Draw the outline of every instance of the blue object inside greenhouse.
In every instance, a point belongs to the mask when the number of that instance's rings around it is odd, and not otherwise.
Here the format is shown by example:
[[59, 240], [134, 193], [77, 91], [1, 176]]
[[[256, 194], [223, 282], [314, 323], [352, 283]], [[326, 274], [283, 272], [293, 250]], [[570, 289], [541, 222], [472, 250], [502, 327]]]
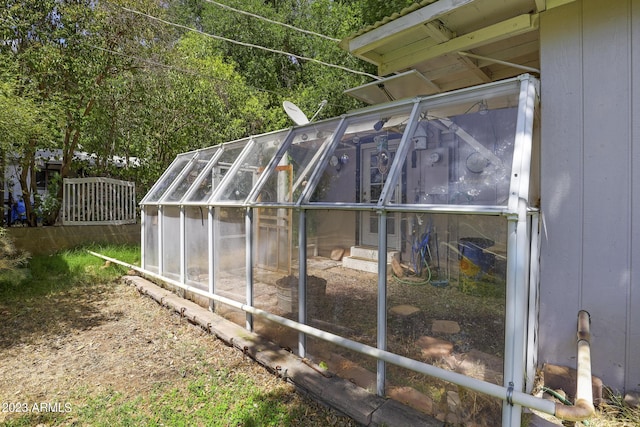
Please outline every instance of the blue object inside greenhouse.
[[470, 277], [479, 278], [493, 270], [495, 263], [495, 255], [484, 250], [496, 244], [493, 240], [485, 238], [475, 237], [460, 238], [459, 245], [459, 255], [461, 266], [463, 273]]

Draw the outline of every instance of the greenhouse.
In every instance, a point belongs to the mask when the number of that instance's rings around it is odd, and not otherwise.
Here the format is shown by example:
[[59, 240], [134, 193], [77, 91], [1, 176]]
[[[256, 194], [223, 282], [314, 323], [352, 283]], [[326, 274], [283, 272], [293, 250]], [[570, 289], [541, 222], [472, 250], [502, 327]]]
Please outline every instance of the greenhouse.
[[376, 394], [402, 400], [407, 390], [425, 402], [421, 409], [433, 416], [452, 416], [461, 423], [468, 419], [488, 425], [511, 425], [532, 387], [535, 373], [538, 227], [536, 172], [537, 157], [536, 130], [537, 80], [527, 74], [517, 78], [432, 96], [395, 101], [350, 112], [338, 118], [310, 122], [287, 129], [180, 154], [142, 200], [142, 268], [199, 292], [191, 296], [221, 316], [263, 336]]

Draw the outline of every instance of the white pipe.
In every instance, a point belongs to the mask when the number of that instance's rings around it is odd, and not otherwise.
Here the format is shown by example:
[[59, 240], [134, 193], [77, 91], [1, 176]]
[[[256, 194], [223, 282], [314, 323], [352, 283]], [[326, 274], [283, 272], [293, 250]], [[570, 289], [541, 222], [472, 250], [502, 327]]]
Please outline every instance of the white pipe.
[[574, 406], [568, 406], [560, 404], [556, 404], [556, 416], [560, 418], [572, 421], [582, 421], [591, 417], [594, 413], [592, 383], [590, 352], [590, 316], [587, 311], [581, 310], [578, 315], [577, 350], [578, 354], [577, 361], [577, 386], [576, 397]]
[[[387, 288], [386, 284], [387, 270], [387, 212], [381, 211], [378, 217], [378, 280], [377, 315], [377, 348], [383, 351], [387, 349]], [[380, 397], [385, 395], [386, 375], [386, 366], [384, 361], [378, 359], [377, 363], [376, 384], [377, 393]]]
[[539, 398], [516, 390], [480, 380], [455, 372], [440, 368], [383, 350], [378, 349], [334, 334], [320, 330], [233, 300], [219, 295], [211, 294], [198, 288], [184, 284], [149, 271], [144, 270], [137, 266], [90, 251], [87, 251], [93, 255], [116, 264], [124, 266], [145, 275], [182, 289], [264, 318], [290, 328], [360, 353], [416, 372], [443, 380], [514, 404], [528, 407], [553, 416], [556, 412], [556, 404], [548, 400]]
[[539, 74], [542, 72], [536, 68], [510, 62], [488, 57], [474, 54], [468, 52], [462, 51], [457, 52], [459, 55], [494, 63], [509, 66], [523, 70]]
[[346, 348], [404, 368], [452, 383], [505, 401], [513, 405], [520, 405], [567, 420], [580, 421], [590, 418], [595, 412], [592, 400], [590, 349], [589, 314], [582, 309], [578, 314], [578, 379], [576, 403], [573, 407], [533, 396], [510, 387], [506, 388], [492, 383], [488, 383], [465, 375], [443, 369], [373, 347], [281, 317], [222, 296], [213, 294], [159, 275], [136, 266], [92, 251], [87, 251], [92, 255], [126, 267], [148, 276], [185, 290], [262, 317], [287, 327]]

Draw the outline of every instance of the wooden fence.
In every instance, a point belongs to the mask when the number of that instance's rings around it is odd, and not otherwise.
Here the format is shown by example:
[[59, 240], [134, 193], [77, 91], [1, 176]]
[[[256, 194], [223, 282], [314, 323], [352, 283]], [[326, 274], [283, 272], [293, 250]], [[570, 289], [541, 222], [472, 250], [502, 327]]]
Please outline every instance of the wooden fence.
[[136, 205], [135, 186], [133, 182], [117, 180], [109, 178], [92, 177], [90, 178], [65, 178], [63, 182], [64, 190], [61, 215], [63, 225], [115, 225], [136, 223]]

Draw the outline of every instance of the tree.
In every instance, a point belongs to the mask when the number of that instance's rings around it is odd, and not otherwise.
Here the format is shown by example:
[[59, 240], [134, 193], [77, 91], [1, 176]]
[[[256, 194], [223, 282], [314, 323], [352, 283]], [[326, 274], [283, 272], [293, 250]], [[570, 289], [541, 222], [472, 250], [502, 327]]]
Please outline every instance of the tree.
[[[355, 5], [327, 0], [304, 1], [292, 0], [282, 0], [267, 2], [260, 0], [225, 1], [233, 10], [208, 3], [194, 5], [191, 1], [180, 2], [189, 12], [181, 12], [180, 16], [189, 16], [188, 21], [197, 23], [198, 28], [207, 33], [222, 35], [245, 45], [218, 40], [213, 46], [227, 60], [236, 64], [236, 70], [251, 84], [264, 90], [269, 94], [268, 107], [281, 110], [282, 101], [286, 99], [293, 101], [310, 114], [318, 108], [318, 104], [325, 98], [329, 101], [323, 113], [327, 117], [341, 114], [350, 109], [361, 105], [356, 100], [344, 99], [343, 91], [351, 87], [357, 86], [370, 80], [362, 75], [320, 64], [316, 61], [344, 66], [358, 72], [373, 71], [372, 66], [363, 63], [339, 48], [337, 40], [356, 30], [361, 25]], [[275, 24], [266, 20], [279, 22], [327, 36], [331, 39], [297, 31], [291, 28]], [[291, 124], [282, 113], [282, 120], [276, 124], [283, 128]], [[267, 19], [262, 19], [238, 12], [238, 9]], [[255, 48], [248, 45], [258, 45], [272, 51]], [[272, 52], [275, 50], [292, 53], [288, 55]]]
[[[373, 72], [372, 67], [357, 60], [339, 48], [336, 40], [356, 30], [361, 24], [359, 2], [323, 0], [228, 0], [228, 5], [280, 22], [335, 37], [331, 39], [301, 32], [209, 2], [190, 0], [4, 0], [0, 18], [9, 24], [0, 29], [5, 43], [0, 44], [0, 64], [8, 98], [0, 101], [13, 106], [15, 117], [25, 113], [24, 123], [34, 123], [21, 130], [7, 130], [2, 138], [7, 150], [19, 153], [22, 187], [31, 225], [35, 225], [37, 206], [31, 206], [36, 170], [35, 151], [49, 147], [62, 150], [61, 179], [71, 174], [88, 172], [137, 180], [140, 195], [153, 183], [177, 153], [290, 126], [281, 106], [284, 99], [293, 100], [311, 115], [322, 99], [329, 101], [319, 118], [338, 115], [362, 104], [343, 95], [343, 90], [369, 81], [362, 71]], [[73, 156], [78, 150], [96, 154], [95, 164], [80, 164]], [[124, 167], [116, 167], [113, 158], [124, 158]], [[44, 221], [52, 224], [57, 213], [56, 209]], [[133, 168], [127, 161], [134, 157], [141, 163]], [[330, 62], [355, 71], [326, 66]], [[245, 45], [221, 40], [220, 35]], [[62, 200], [61, 186], [55, 198]]]
[[[40, 113], [41, 118], [47, 114], [61, 114], [56, 118], [50, 118], [49, 122], [59, 124], [59, 137], [54, 145], [62, 151], [61, 179], [67, 176], [72, 172], [74, 154], [81, 146], [81, 138], [87, 122], [94, 108], [96, 93], [108, 78], [122, 72], [129, 67], [128, 53], [135, 54], [154, 44], [158, 34], [151, 23], [127, 12], [116, 4], [89, 0], [6, 0], [1, 18], [10, 25], [2, 27], [3, 39], [9, 41], [0, 46], [4, 63], [19, 71], [8, 84], [14, 88], [13, 93], [20, 97], [29, 96], [42, 106]], [[23, 146], [20, 179], [30, 225], [36, 225], [35, 210], [31, 203], [34, 190], [35, 156], [36, 149], [44, 148], [42, 139], [33, 138]], [[158, 13], [163, 10], [154, 0], [147, 0], [144, 5]], [[51, 217], [44, 219], [49, 223], [54, 222], [58, 212], [53, 210]], [[107, 53], [116, 51], [123, 55], [118, 57]], [[62, 199], [62, 185], [56, 197]]]
[[[134, 71], [125, 72], [109, 80], [101, 89], [96, 99], [96, 112], [88, 122], [84, 147], [97, 154], [98, 166], [103, 174], [120, 175], [124, 173], [133, 178], [144, 188], [148, 188], [178, 153], [209, 146], [261, 132], [271, 120], [269, 111], [263, 107], [266, 102], [264, 93], [250, 87], [236, 72], [233, 65], [226, 63], [211, 47], [212, 40], [195, 33], [186, 33], [176, 42], [173, 50], [164, 56], [162, 64], [141, 61]], [[137, 168], [109, 168], [107, 160], [115, 154], [137, 157], [141, 163]]]

